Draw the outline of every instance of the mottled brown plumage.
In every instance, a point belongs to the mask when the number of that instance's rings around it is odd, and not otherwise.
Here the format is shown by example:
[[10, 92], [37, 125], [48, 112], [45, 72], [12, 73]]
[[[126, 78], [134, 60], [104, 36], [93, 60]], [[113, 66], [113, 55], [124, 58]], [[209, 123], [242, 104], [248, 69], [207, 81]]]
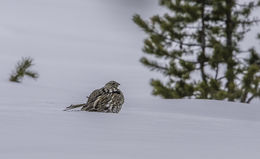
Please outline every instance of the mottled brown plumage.
[[109, 81], [104, 87], [95, 90], [89, 95], [88, 100], [86, 104], [72, 105], [66, 108], [65, 110], [68, 110], [83, 106], [82, 107], [81, 110], [84, 111], [104, 112], [118, 113], [121, 109], [122, 106], [124, 102], [124, 98], [123, 94], [118, 88], [118, 87], [120, 84], [114, 81]]

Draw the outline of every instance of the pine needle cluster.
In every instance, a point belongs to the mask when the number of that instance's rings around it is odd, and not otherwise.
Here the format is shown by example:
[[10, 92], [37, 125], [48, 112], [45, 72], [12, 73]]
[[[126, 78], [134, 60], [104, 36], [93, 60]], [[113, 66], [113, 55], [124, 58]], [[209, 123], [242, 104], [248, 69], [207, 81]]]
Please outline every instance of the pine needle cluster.
[[10, 76], [9, 81], [14, 82], [20, 83], [24, 77], [25, 76], [32, 77], [30, 78], [37, 79], [39, 76], [40, 75], [36, 72], [28, 69], [34, 65], [33, 63], [33, 59], [30, 57], [23, 57], [20, 62], [19, 60], [18, 62], [15, 69]]

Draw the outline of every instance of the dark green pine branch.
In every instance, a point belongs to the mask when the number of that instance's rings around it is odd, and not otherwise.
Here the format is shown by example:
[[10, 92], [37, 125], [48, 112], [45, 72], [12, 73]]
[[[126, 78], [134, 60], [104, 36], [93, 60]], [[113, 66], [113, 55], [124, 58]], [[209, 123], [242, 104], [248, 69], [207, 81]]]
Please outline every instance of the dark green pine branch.
[[23, 57], [21, 61], [18, 62], [15, 69], [12, 73], [9, 79], [11, 82], [15, 82], [20, 83], [22, 80], [24, 76], [26, 76], [30, 77], [34, 79], [36, 79], [40, 76], [39, 75], [37, 72], [29, 70], [29, 68], [33, 66], [33, 59], [29, 57]]

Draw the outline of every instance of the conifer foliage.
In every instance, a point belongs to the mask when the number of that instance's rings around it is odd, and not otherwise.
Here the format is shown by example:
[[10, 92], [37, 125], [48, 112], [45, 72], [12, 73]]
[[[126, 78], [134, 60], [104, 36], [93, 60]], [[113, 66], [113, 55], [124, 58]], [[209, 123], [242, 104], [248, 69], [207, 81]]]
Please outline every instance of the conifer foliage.
[[33, 64], [33, 59], [30, 57], [23, 57], [21, 61], [18, 62], [15, 69], [12, 73], [9, 79], [9, 81], [14, 82], [20, 83], [22, 80], [24, 76], [26, 76], [30, 77], [34, 79], [36, 79], [40, 76], [39, 75], [37, 72], [29, 70], [29, 69]]
[[245, 3], [240, 3], [236, 0], [160, 0], [160, 5], [167, 8], [168, 12], [161, 16], [157, 15], [153, 16], [147, 21], [143, 19], [137, 14], [133, 16], [133, 21], [148, 35], [144, 42], [143, 51], [146, 55], [139, 61], [152, 70], [158, 71], [167, 77], [167, 81], [163, 82], [158, 79], [152, 79], [151, 84], [153, 88], [153, 94], [161, 96], [164, 98], [190, 98], [213, 99], [233, 101], [239, 101], [245, 103], [249, 103], [255, 98], [260, 96], [260, 56], [254, 48], [241, 49], [240, 45], [244, 38], [246, 33], [250, 30], [251, 26], [255, 25], [259, 20], [252, 16], [252, 11], [260, 6], [260, 2], [252, 1], [248, 1]]

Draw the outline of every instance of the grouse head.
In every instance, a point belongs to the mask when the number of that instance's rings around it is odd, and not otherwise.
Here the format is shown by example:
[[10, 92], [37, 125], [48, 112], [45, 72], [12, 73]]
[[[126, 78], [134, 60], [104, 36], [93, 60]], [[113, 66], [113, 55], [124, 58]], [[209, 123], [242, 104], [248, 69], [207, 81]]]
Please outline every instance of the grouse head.
[[109, 81], [109, 82], [105, 84], [105, 87], [109, 89], [113, 88], [117, 88], [120, 84], [118, 82], [114, 81]]

